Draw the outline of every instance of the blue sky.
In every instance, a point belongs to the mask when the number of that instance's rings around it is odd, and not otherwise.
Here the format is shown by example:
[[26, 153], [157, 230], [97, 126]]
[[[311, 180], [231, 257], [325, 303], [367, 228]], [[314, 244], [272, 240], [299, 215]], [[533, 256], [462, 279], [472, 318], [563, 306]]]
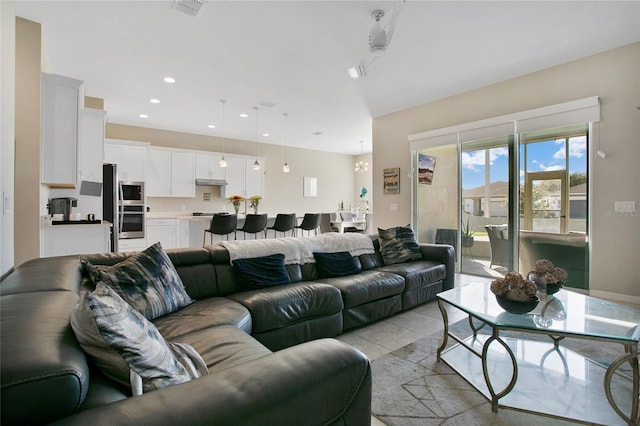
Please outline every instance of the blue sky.
[[[564, 139], [558, 139], [532, 143], [527, 144], [527, 170], [531, 172], [542, 171], [561, 170], [565, 169], [567, 152]], [[485, 175], [485, 150], [469, 151], [462, 153], [462, 175], [463, 189], [471, 189], [484, 185]], [[489, 149], [490, 173], [490, 182], [508, 181], [508, 151], [507, 147]], [[569, 139], [569, 147], [568, 151], [569, 161], [569, 173], [586, 172], [586, 136], [580, 136]], [[521, 171], [521, 181], [525, 178]]]

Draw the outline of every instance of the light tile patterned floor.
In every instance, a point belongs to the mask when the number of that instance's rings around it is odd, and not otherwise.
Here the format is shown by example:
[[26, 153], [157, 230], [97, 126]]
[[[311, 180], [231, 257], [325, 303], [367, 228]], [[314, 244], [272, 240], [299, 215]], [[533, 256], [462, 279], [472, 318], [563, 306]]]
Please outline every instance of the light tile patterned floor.
[[[443, 327], [442, 316], [435, 301], [396, 315], [388, 319], [371, 324], [342, 334], [338, 339], [361, 350], [372, 360], [378, 359], [386, 354], [437, 331], [441, 331]], [[473, 282], [491, 281], [493, 279], [471, 275], [456, 274], [456, 286], [463, 286]], [[453, 309], [448, 312], [451, 323], [466, 317], [461, 311]], [[541, 416], [541, 424], [551, 425], [567, 423]], [[381, 426], [385, 424], [373, 416], [371, 422], [372, 426]]]

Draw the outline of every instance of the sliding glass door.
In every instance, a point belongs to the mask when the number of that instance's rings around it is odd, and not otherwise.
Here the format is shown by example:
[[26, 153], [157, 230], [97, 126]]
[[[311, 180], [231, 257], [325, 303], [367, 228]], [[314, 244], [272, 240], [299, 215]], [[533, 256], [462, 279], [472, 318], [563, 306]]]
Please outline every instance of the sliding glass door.
[[538, 259], [547, 259], [569, 272], [568, 286], [588, 289], [588, 198], [587, 139], [586, 125], [478, 140], [460, 141], [441, 146], [418, 150], [416, 158], [417, 182], [415, 186], [414, 219], [419, 241], [450, 244], [456, 249], [457, 270], [462, 273], [492, 277], [502, 276], [512, 269], [526, 275]]
[[509, 212], [511, 203], [509, 177], [509, 145], [513, 140], [513, 136], [478, 141], [472, 141], [461, 144], [460, 168], [461, 172], [461, 209], [459, 229], [461, 234], [460, 272], [477, 275], [490, 276], [502, 276], [509, 268], [512, 256], [508, 238]]
[[586, 125], [569, 128], [557, 129], [520, 134], [520, 172], [519, 263], [520, 270], [524, 272], [529, 271], [539, 259], [548, 259], [556, 266], [564, 269], [570, 274], [566, 286], [585, 290], [589, 288], [588, 211], [589, 196], [587, 188], [588, 178], [588, 164], [587, 160], [588, 136]]

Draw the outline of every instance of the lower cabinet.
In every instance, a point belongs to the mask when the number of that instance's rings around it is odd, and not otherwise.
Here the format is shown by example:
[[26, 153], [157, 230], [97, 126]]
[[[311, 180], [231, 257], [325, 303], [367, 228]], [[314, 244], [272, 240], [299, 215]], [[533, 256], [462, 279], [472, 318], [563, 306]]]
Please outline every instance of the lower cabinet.
[[129, 252], [142, 251], [147, 248], [146, 238], [135, 238], [133, 239], [118, 239], [118, 252]]
[[149, 246], [159, 241], [164, 249], [189, 247], [189, 220], [177, 218], [147, 218], [147, 234], [146, 239]]
[[43, 225], [41, 229], [41, 237], [40, 256], [44, 257], [70, 255], [84, 254], [105, 253], [110, 251], [110, 225], [104, 224], [83, 224]]

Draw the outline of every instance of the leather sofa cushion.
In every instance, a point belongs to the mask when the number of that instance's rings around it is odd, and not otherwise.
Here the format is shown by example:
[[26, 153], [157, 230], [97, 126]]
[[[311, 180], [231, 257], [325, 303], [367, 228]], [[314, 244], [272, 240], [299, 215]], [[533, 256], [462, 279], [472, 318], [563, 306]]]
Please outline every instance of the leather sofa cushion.
[[174, 340], [192, 332], [222, 325], [232, 325], [247, 333], [251, 333], [252, 329], [252, 321], [250, 313], [244, 306], [239, 303], [226, 298], [216, 297], [200, 300], [180, 310], [156, 319], [153, 322], [162, 335], [167, 339]]
[[279, 328], [315, 317], [331, 315], [340, 312], [344, 307], [340, 293], [336, 288], [325, 284], [304, 282], [249, 291], [228, 295], [227, 297], [240, 303], [250, 311], [253, 323], [253, 334]]
[[[69, 324], [70, 315], [78, 300], [77, 294], [66, 291], [44, 291], [31, 293], [0, 296], [0, 327], [2, 334], [2, 342], [0, 346], [1, 372], [2, 384], [0, 390], [1, 424], [42, 424], [67, 416], [77, 409], [82, 402], [89, 386], [89, 369], [84, 352], [79, 345]], [[48, 272], [52, 280], [58, 280], [57, 270], [53, 270]], [[76, 258], [76, 266], [80, 265]]]
[[320, 282], [328, 284], [340, 290], [344, 303], [345, 308], [348, 308], [402, 293], [405, 287], [405, 281], [403, 277], [393, 273], [377, 270], [368, 270], [358, 274], [335, 278], [324, 278]]
[[[195, 348], [207, 365], [210, 374], [240, 365], [257, 359], [272, 353], [270, 350], [246, 333], [231, 325], [224, 325], [196, 331], [181, 336], [174, 341], [188, 344]], [[215, 394], [210, 396], [215, 399]]]
[[405, 278], [405, 294], [419, 288], [423, 288], [446, 278], [446, 269], [445, 265], [439, 262], [422, 260], [418, 261], [389, 265], [381, 267], [377, 270], [388, 272], [399, 275]]
[[63, 291], [78, 292], [79, 288], [81, 270], [78, 256], [65, 256], [63, 257], [57, 257], [33, 259], [22, 264], [3, 280], [0, 286], [0, 295], [34, 292], [41, 291]]

